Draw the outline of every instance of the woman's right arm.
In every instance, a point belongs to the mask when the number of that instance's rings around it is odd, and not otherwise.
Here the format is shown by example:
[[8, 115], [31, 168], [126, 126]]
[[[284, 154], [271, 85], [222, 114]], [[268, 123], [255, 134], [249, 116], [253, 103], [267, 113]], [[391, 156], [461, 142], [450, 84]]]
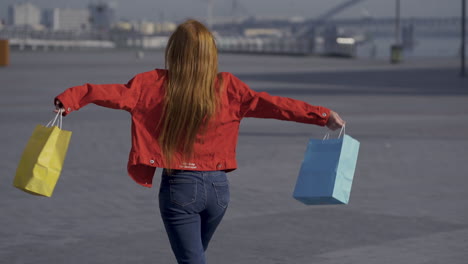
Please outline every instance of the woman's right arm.
[[55, 112], [58, 112], [58, 109], [63, 108], [63, 114], [64, 116], [70, 113], [70, 112], [78, 110], [88, 104], [91, 103], [105, 107], [116, 109], [122, 109], [130, 112], [136, 106], [140, 92], [139, 86], [140, 82], [138, 75], [137, 75], [126, 84], [86, 84], [69, 88], [55, 98], [53, 103], [57, 106]]

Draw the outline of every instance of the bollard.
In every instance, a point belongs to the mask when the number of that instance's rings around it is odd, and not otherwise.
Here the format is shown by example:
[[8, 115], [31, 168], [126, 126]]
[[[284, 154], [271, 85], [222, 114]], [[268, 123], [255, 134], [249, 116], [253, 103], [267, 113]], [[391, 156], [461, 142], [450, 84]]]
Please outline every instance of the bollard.
[[8, 40], [0, 39], [0, 66], [7, 66], [9, 63], [9, 55], [10, 51], [9, 46], [9, 42]]
[[402, 45], [398, 45], [396, 44], [391, 46], [391, 63], [398, 63], [402, 61], [403, 49]]

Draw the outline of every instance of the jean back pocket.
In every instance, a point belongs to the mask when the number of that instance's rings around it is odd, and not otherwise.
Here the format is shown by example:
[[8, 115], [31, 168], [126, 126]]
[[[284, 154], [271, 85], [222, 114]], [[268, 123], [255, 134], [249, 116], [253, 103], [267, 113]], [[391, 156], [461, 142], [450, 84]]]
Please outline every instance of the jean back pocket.
[[229, 189], [229, 185], [228, 181], [224, 181], [220, 182], [214, 182], [212, 183], [217, 197], [217, 204], [223, 208], [227, 208], [229, 201], [230, 196]]
[[172, 202], [181, 206], [186, 206], [195, 202], [197, 193], [197, 185], [195, 179], [169, 179], [170, 191], [170, 197]]

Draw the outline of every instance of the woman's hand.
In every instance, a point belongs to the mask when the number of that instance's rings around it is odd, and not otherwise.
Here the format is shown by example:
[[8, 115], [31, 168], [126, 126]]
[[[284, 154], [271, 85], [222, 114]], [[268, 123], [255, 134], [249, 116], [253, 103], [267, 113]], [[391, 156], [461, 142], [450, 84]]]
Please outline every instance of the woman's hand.
[[64, 110], [63, 105], [59, 100], [56, 100], [55, 103], [55, 110], [53, 110], [54, 113], [58, 113], [59, 111], [64, 112], [65, 108]]
[[334, 131], [335, 130], [342, 128], [345, 124], [345, 121], [341, 119], [341, 117], [336, 112], [332, 111], [330, 111], [330, 116], [328, 121], [326, 125], [329, 129]]

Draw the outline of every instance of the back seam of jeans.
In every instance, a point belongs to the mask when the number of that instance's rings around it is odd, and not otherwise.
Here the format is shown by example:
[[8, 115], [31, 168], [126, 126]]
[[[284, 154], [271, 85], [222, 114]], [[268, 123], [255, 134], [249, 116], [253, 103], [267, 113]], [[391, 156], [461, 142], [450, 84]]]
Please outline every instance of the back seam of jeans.
[[205, 210], [207, 207], [207, 203], [208, 197], [206, 188], [205, 179], [205, 175], [206, 174], [202, 173], [202, 181], [203, 181], [202, 183], [204, 188], [205, 196], [205, 201], [203, 210]]

